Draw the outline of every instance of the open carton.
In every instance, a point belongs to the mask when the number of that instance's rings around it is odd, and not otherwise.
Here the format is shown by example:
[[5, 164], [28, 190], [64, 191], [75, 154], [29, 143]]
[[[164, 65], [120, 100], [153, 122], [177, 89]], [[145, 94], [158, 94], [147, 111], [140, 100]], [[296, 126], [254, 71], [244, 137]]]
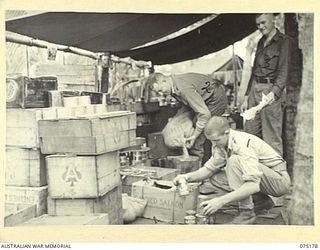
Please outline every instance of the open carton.
[[189, 183], [188, 185], [189, 195], [181, 196], [178, 189], [174, 185], [172, 181], [156, 180], [150, 180], [148, 181], [142, 180], [132, 184], [132, 196], [138, 198], [148, 200], [148, 202], [143, 214], [143, 217], [176, 224], [183, 224], [185, 215], [187, 210], [196, 210], [197, 204], [197, 198], [199, 191], [199, 183]]

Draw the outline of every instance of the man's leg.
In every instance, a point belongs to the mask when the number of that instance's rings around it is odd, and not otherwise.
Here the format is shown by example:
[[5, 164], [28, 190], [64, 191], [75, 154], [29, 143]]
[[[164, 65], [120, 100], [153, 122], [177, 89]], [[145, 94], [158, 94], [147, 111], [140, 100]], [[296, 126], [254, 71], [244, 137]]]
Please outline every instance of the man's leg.
[[[261, 119], [259, 112], [258, 114], [256, 114], [255, 118], [251, 120], [245, 121], [244, 127], [244, 131], [251, 134], [255, 135], [261, 138], [262, 138], [262, 134]], [[259, 104], [260, 96], [253, 90], [250, 94], [248, 100], [248, 109], [249, 109]]]
[[[227, 163], [226, 172], [230, 188], [233, 190], [237, 189], [244, 184], [244, 179], [243, 181], [242, 177], [244, 173], [243, 169], [242, 169], [239, 161], [239, 157], [235, 155], [233, 155], [228, 159]], [[240, 201], [239, 202], [239, 208], [242, 209], [253, 209], [254, 205], [251, 196], [248, 197]]]
[[270, 168], [263, 165], [264, 164], [259, 164], [259, 170], [263, 172], [263, 177], [262, 175], [260, 186], [261, 192], [275, 197], [279, 197], [289, 192], [291, 183], [290, 178], [286, 170], [285, 171], [286, 167], [284, 162], [283, 164], [277, 166], [273, 169], [270, 169]]
[[[229, 184], [231, 189], [235, 190], [237, 189], [244, 184], [242, 177], [244, 173], [243, 169], [242, 169], [239, 161], [239, 157], [235, 155], [232, 155], [228, 160], [226, 170], [226, 172]], [[230, 223], [231, 224], [253, 224], [253, 223], [255, 219], [255, 214], [253, 209], [254, 207], [252, 196], [251, 195], [246, 198], [242, 200], [238, 201], [239, 207], [239, 216], [235, 217]]]
[[261, 119], [262, 135], [262, 139], [266, 142], [272, 147], [282, 156], [283, 154], [282, 130], [283, 116], [283, 111], [281, 102], [281, 98], [280, 100], [275, 101], [270, 105], [269, 105], [262, 109], [260, 113]]

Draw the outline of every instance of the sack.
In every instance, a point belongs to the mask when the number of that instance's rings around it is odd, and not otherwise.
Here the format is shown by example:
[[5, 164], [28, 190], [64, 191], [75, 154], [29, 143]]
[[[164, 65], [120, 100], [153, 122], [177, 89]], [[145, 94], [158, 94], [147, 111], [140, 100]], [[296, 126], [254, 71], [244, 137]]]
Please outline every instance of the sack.
[[137, 216], [138, 217], [141, 217], [147, 204], [147, 200], [145, 200], [128, 196], [129, 195], [125, 193], [123, 194], [122, 195], [123, 209], [124, 213], [123, 214], [123, 218], [124, 222], [131, 222], [135, 220]]
[[175, 116], [170, 120], [169, 121], [165, 127], [162, 132], [165, 144], [169, 147], [183, 147], [185, 143], [185, 138], [191, 137], [194, 131], [194, 130], [192, 118], [192, 114], [190, 111], [186, 111], [186, 112], [179, 114]]

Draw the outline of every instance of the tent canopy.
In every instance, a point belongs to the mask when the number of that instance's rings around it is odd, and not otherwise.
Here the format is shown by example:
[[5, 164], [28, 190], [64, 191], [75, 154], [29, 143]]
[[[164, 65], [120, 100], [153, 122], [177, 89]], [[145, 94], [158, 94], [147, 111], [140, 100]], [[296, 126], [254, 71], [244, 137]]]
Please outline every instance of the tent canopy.
[[132, 13], [111, 13], [67, 12], [46, 12], [30, 16], [12, 19], [6, 21], [6, 30], [54, 43], [71, 46], [96, 52], [109, 52], [121, 57], [130, 57], [136, 60], [152, 61], [153, 64], [157, 65], [173, 63], [196, 58], [222, 49], [254, 32], [256, 28], [254, 20], [254, 14], [220, 14], [215, 18], [196, 29], [175, 38], [151, 45], [134, 49], [133, 48], [140, 46], [168, 35], [192, 24], [206, 17], [210, 16], [210, 14], [154, 14]]

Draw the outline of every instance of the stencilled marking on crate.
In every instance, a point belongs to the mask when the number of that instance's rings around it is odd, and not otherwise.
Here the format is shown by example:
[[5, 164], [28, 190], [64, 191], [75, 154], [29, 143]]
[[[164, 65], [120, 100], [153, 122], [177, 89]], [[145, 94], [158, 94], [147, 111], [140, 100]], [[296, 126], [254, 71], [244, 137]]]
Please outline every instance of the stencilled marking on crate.
[[147, 199], [148, 201], [148, 206], [158, 208], [165, 208], [169, 209], [173, 207], [176, 209], [183, 209], [184, 207], [184, 200], [175, 200], [159, 198], [156, 198], [152, 196], [144, 196], [143, 199]]
[[82, 175], [80, 171], [78, 171], [76, 166], [72, 164], [67, 166], [66, 167], [66, 171], [62, 173], [62, 178], [66, 183], [70, 185], [70, 187], [73, 187], [75, 182], [79, 182], [79, 181], [82, 177]]

